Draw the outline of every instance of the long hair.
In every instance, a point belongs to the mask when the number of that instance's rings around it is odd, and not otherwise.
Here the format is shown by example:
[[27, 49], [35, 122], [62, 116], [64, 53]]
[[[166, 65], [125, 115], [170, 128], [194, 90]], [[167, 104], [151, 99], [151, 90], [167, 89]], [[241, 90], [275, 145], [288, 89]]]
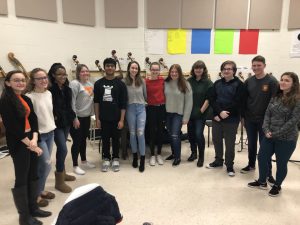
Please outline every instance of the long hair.
[[275, 97], [280, 98], [281, 98], [284, 105], [290, 108], [293, 108], [300, 99], [299, 80], [299, 79], [296, 73], [292, 72], [286, 72], [281, 75], [281, 79], [284, 76], [289, 76], [292, 80], [293, 83], [290, 91], [285, 95], [284, 95], [282, 90], [279, 88], [277, 93]]
[[178, 73], [179, 77], [178, 75], [178, 83], [177, 81], [178, 89], [183, 93], [187, 93], [185, 92], [189, 91], [187, 86], [185, 78], [184, 78], [182, 70], [180, 65], [178, 64], [173, 64], [170, 68], [168, 74], [168, 76], [165, 81], [168, 82], [171, 80], [172, 80], [171, 75], [171, 71], [172, 69], [176, 69]]
[[129, 86], [131, 86], [133, 82], [133, 80], [130, 75], [130, 68], [132, 64], [136, 64], [138, 67], [138, 71], [136, 75], [135, 82], [135, 86], [139, 87], [140, 86], [141, 86], [143, 82], [140, 72], [141, 71], [139, 63], [136, 61], [132, 61], [130, 62], [129, 63], [127, 69], [127, 74], [125, 78], [125, 84]]
[[199, 60], [195, 62], [192, 67], [191, 72], [190, 71], [191, 76], [195, 78], [196, 75], [195, 74], [194, 70], [197, 69], [203, 69], [203, 73], [201, 77], [201, 79], [206, 78], [208, 78], [208, 71], [206, 65], [202, 60]]
[[6, 102], [11, 102], [14, 107], [16, 108], [17, 112], [17, 113], [20, 117], [24, 117], [26, 112], [24, 107], [20, 100], [15, 93], [11, 87], [6, 84], [6, 82], [9, 82], [11, 78], [14, 74], [19, 73], [23, 74], [23, 75], [26, 80], [26, 77], [24, 73], [22, 71], [18, 70], [15, 70], [8, 72], [5, 78], [4, 87], [4, 89], [0, 98]]
[[[60, 63], [56, 63], [52, 64], [52, 65], [49, 71], [48, 72], [48, 76], [52, 85], [53, 84], [55, 83], [55, 75], [58, 69], [64, 69], [66, 71], [65, 67]], [[66, 80], [67, 81], [63, 84], [67, 86], [69, 85], [69, 82], [67, 78]]]
[[76, 68], [76, 78], [79, 82], [80, 80], [80, 74], [81, 70], [85, 67], [88, 71], [90, 69], [84, 64], [78, 64]]
[[44, 69], [40, 68], [35, 68], [30, 72], [29, 77], [30, 78], [27, 86], [27, 92], [32, 92], [34, 90], [35, 86], [34, 82], [35, 78], [35, 75], [39, 72], [41, 71], [45, 73], [46, 76], [48, 76], [46, 71]]

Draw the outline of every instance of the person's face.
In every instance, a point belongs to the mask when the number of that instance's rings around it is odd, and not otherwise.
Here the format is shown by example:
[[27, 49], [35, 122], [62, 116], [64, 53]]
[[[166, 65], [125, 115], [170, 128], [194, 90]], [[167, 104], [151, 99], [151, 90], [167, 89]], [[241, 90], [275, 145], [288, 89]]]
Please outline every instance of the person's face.
[[83, 67], [82, 68], [79, 74], [79, 78], [80, 82], [83, 82], [84, 83], [88, 81], [89, 79], [90, 73], [88, 69], [89, 68]]
[[288, 92], [291, 90], [293, 83], [293, 81], [291, 77], [287, 75], [283, 75], [280, 80], [279, 85], [280, 83], [280, 88], [282, 91], [287, 93]]
[[65, 69], [61, 68], [59, 68], [55, 73], [54, 75], [55, 81], [58, 85], [62, 85], [66, 82], [67, 76]]
[[194, 69], [194, 73], [196, 77], [197, 78], [201, 78], [203, 74], [204, 70], [203, 68], [196, 68]]
[[150, 69], [151, 73], [151, 75], [158, 76], [160, 73], [160, 66], [158, 65], [152, 65]]
[[222, 70], [221, 73], [222, 71], [222, 76], [227, 80], [232, 79], [234, 75], [233, 66], [232, 64], [226, 64]]
[[40, 89], [47, 89], [48, 85], [48, 78], [47, 74], [43, 71], [38, 71], [34, 76], [34, 84], [35, 88]]
[[105, 64], [105, 65], [104, 69], [106, 74], [109, 75], [114, 75], [116, 68], [114, 64]]
[[130, 76], [135, 78], [138, 72], [138, 65], [136, 63], [132, 63], [130, 66], [129, 70]]
[[264, 74], [264, 70], [266, 66], [263, 62], [255, 61], [252, 63], [252, 69], [255, 75], [260, 75]]
[[14, 92], [19, 94], [25, 90], [26, 86], [26, 82], [27, 82], [25, 77], [24, 74], [20, 73], [14, 73], [10, 78], [10, 80], [5, 82], [7, 86], [11, 87], [12, 88]]
[[172, 68], [170, 72], [170, 76], [172, 80], [177, 80], [179, 76], [178, 70], [176, 68]]

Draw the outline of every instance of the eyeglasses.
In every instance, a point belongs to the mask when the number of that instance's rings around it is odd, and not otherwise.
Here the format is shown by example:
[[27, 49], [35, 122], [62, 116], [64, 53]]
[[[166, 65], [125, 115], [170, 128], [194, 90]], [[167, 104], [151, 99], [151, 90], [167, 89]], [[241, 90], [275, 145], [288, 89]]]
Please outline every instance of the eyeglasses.
[[39, 81], [45, 80], [48, 80], [48, 77], [46, 76], [44, 77], [33, 78], [36, 80]]
[[26, 83], [26, 79], [13, 79], [10, 81], [17, 83]]
[[234, 69], [230, 68], [223, 68], [222, 71], [232, 71]]

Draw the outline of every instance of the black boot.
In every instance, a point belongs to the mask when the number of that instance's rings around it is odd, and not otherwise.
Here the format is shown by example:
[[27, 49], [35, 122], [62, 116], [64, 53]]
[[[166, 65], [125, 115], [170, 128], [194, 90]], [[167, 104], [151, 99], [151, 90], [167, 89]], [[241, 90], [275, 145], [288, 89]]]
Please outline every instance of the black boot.
[[192, 162], [196, 159], [197, 159], [197, 152], [196, 151], [192, 151], [192, 152], [190, 156], [187, 161]]
[[138, 166], [138, 154], [137, 153], [133, 153], [133, 160], [132, 164], [133, 168], [137, 168]]
[[17, 209], [19, 216], [19, 225], [40, 225], [44, 224], [40, 221], [32, 217], [29, 212], [28, 201], [28, 190], [27, 186], [23, 186], [21, 187], [13, 188], [12, 191], [13, 196], [15, 205]]
[[139, 171], [142, 172], [144, 171], [145, 167], [144, 168], [145, 164], [145, 156], [140, 156], [140, 162]]
[[173, 149], [171, 149], [172, 153], [172, 154], [168, 156], [165, 160], [172, 160], [176, 157], [174, 157], [174, 153]]
[[204, 159], [204, 149], [202, 150], [199, 149], [199, 158], [197, 163], [197, 167], [203, 167]]
[[37, 200], [38, 194], [37, 192], [38, 188], [38, 180], [35, 181], [32, 181], [29, 183], [28, 198], [30, 212], [31, 216], [36, 217], [48, 217], [52, 215], [52, 213], [48, 211], [40, 210], [37, 204]]

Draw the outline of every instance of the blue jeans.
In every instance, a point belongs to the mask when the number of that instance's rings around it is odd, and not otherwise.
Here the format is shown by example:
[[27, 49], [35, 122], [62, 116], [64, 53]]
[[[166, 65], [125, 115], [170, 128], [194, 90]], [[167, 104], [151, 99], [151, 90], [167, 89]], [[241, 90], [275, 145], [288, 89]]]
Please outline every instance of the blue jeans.
[[205, 120], [201, 119], [193, 119], [188, 122], [188, 138], [189, 140], [192, 153], [197, 153], [197, 148], [198, 146], [199, 155], [203, 153], [204, 153], [205, 147], [205, 138], [203, 133], [204, 131], [205, 124]]
[[[248, 165], [252, 167], [255, 167], [257, 154], [257, 144], [258, 138], [260, 146], [265, 135], [262, 129], [262, 126], [263, 122], [253, 122], [245, 119], [245, 126], [247, 134], [248, 142], [248, 158], [249, 160]], [[266, 175], [271, 176], [272, 174], [272, 166], [271, 159], [270, 157], [268, 164], [268, 174]]]
[[65, 168], [65, 160], [67, 153], [67, 147], [66, 143], [69, 132], [70, 127], [66, 127], [64, 128], [56, 128], [54, 131], [54, 140], [57, 147], [56, 156], [56, 172], [63, 172]]
[[42, 191], [44, 191], [45, 187], [46, 180], [51, 170], [51, 156], [54, 140], [54, 131], [49, 131], [51, 132], [45, 133], [40, 135], [40, 141], [38, 145], [43, 151], [42, 155], [38, 158], [38, 174], [39, 178], [38, 187], [38, 194], [41, 194]]
[[288, 161], [293, 153], [296, 147], [296, 141], [287, 141], [265, 138], [264, 138], [261, 143], [260, 150], [258, 155], [259, 173], [259, 182], [264, 183], [265, 183], [268, 175], [268, 169], [269, 169], [268, 165], [269, 161], [273, 154], [275, 154], [276, 158], [276, 163], [277, 167], [276, 176], [275, 181], [276, 179], [275, 185], [280, 186], [285, 178], [287, 174], [287, 167]]
[[166, 124], [170, 139], [172, 154], [174, 154], [174, 155], [176, 159], [180, 159], [181, 157], [181, 139], [180, 135], [182, 124], [182, 122], [183, 116], [176, 113], [167, 113], [166, 120]]
[[133, 103], [134, 104], [130, 104], [127, 106], [126, 117], [128, 124], [130, 135], [130, 142], [132, 153], [137, 153], [137, 150], [139, 150], [140, 155], [144, 156], [145, 154], [145, 137], [144, 133], [145, 129], [146, 117], [145, 105], [141, 104], [137, 104]]

